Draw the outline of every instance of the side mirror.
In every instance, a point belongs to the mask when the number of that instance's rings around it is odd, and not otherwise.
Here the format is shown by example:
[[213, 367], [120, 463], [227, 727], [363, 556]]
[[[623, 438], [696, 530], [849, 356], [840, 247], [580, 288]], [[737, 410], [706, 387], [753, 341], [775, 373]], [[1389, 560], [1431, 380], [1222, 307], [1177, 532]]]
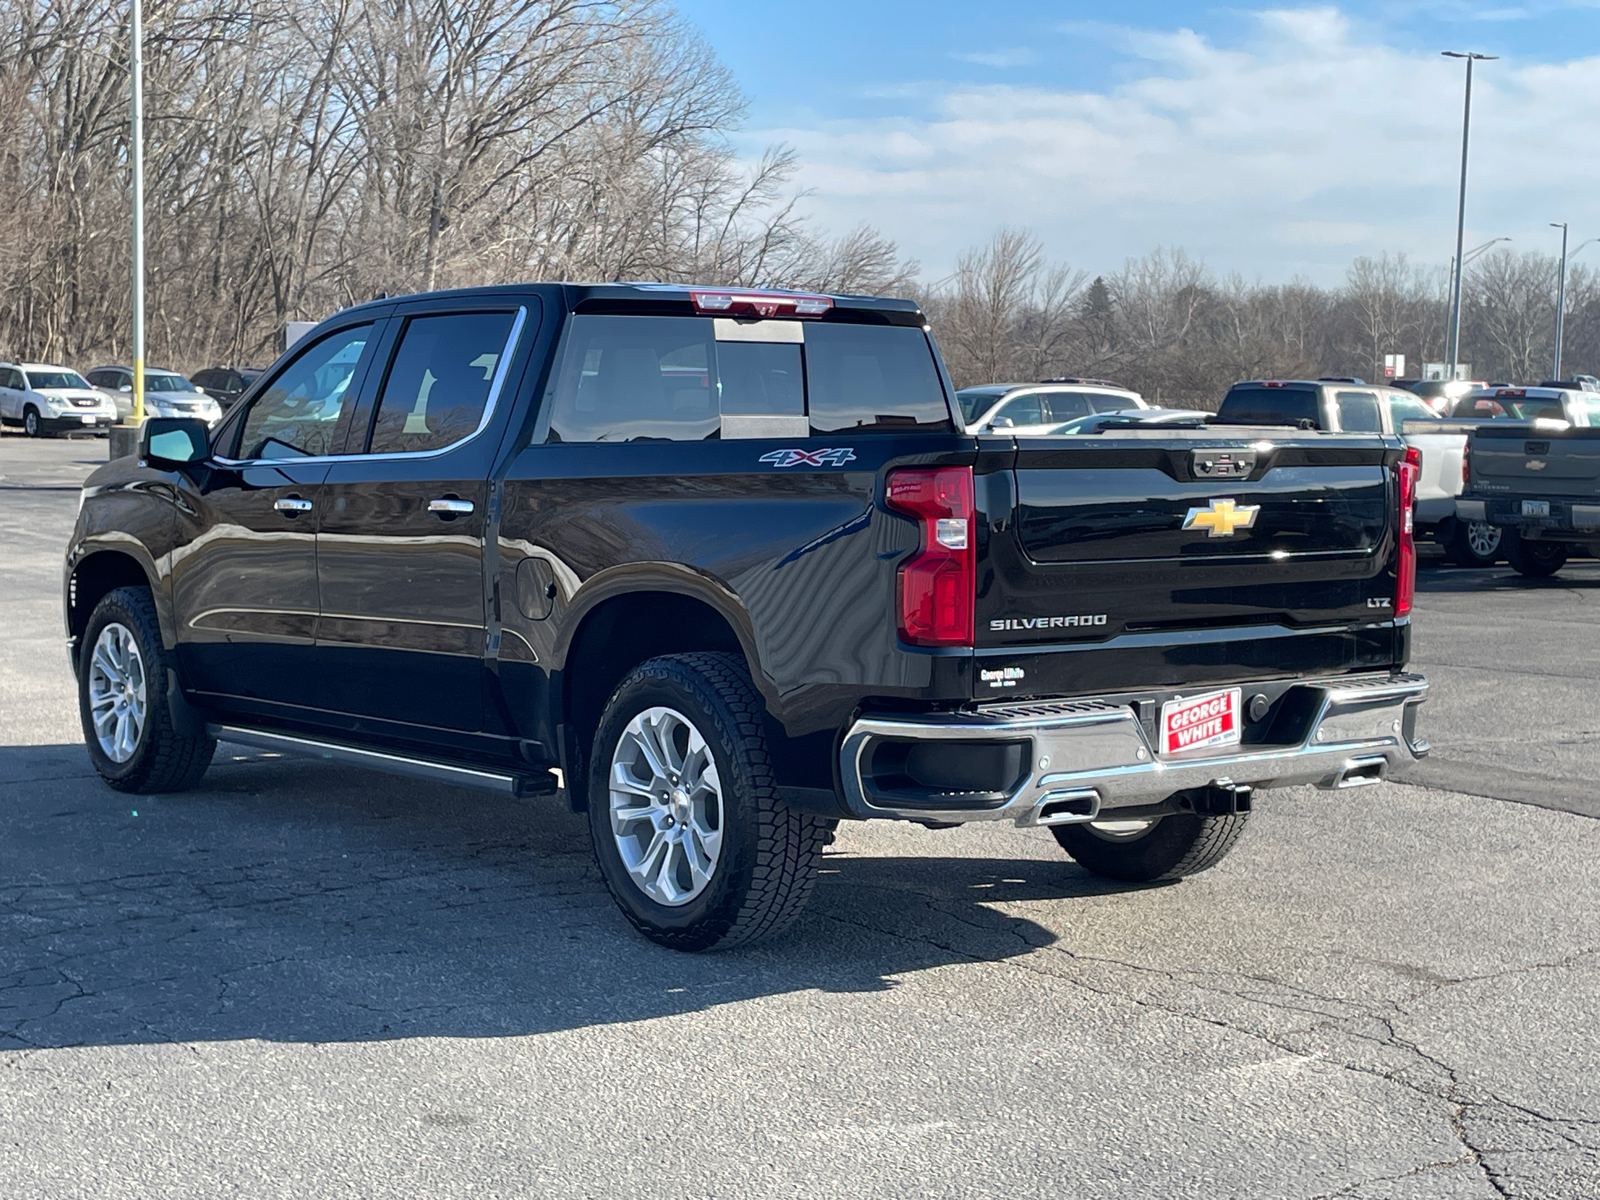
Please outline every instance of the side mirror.
[[154, 465], [169, 467], [204, 461], [210, 457], [209, 428], [205, 421], [194, 418], [150, 418], [144, 423], [142, 440], [141, 457]]
[[131, 393], [133, 389], [131, 384], [123, 384], [118, 388], [118, 392]]

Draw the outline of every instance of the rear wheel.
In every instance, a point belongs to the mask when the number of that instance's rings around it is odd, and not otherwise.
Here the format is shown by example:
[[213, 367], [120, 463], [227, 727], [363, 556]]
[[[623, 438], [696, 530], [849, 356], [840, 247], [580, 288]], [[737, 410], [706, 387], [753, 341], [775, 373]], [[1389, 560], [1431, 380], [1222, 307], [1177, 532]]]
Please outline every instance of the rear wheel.
[[1505, 556], [1508, 562], [1518, 573], [1528, 577], [1548, 577], [1559, 571], [1568, 562], [1569, 548], [1564, 543], [1525, 539], [1513, 532], [1506, 540]]
[[30, 406], [25, 409], [23, 422], [24, 430], [28, 437], [36, 438], [42, 436], [42, 429], [40, 416], [36, 408]]
[[173, 657], [163, 646], [153, 600], [148, 589], [128, 587], [114, 590], [98, 603], [85, 628], [79, 665], [80, 714], [89, 755], [96, 770], [110, 786], [124, 792], [153, 793], [185, 790], [197, 785], [212, 760], [216, 742], [206, 737], [187, 737], [175, 727], [166, 697], [168, 671], [174, 667]]
[[1451, 534], [1445, 544], [1446, 557], [1454, 564], [1463, 567], [1490, 567], [1498, 561], [1502, 553], [1503, 528], [1485, 522], [1456, 520], [1452, 524]]
[[764, 707], [739, 658], [725, 653], [698, 653], [655, 658], [634, 669], [617, 688], [600, 719], [591, 756], [588, 814], [596, 860], [609, 889], [630, 922], [649, 939], [670, 948], [689, 951], [729, 948], [773, 935], [793, 921], [807, 902], [823, 846], [831, 839], [830, 822], [788, 809], [778, 798], [763, 728]]
[[1177, 879], [1204, 871], [1222, 861], [1243, 834], [1248, 813], [1214, 816], [1179, 813], [1162, 817], [1124, 820], [1106, 819], [1090, 823], [1054, 826], [1051, 831], [1062, 848], [1087, 870], [1101, 876], [1125, 882], [1146, 882]]

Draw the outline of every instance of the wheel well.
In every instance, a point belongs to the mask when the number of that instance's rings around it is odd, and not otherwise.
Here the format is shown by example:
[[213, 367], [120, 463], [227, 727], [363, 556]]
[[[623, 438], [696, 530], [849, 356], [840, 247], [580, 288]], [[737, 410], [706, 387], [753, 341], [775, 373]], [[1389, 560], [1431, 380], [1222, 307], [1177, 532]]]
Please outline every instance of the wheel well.
[[581, 769], [586, 763], [592, 737], [605, 705], [625, 675], [635, 666], [656, 656], [697, 651], [730, 651], [744, 656], [743, 646], [726, 618], [706, 602], [674, 592], [629, 593], [603, 602], [586, 615], [569, 648], [562, 673], [564, 718], [579, 758], [575, 766]]
[[70, 579], [68, 588], [69, 626], [72, 637], [81, 637], [94, 608], [111, 591], [124, 586], [151, 587], [150, 580], [140, 563], [131, 556], [115, 551], [103, 551], [91, 555], [77, 565]]

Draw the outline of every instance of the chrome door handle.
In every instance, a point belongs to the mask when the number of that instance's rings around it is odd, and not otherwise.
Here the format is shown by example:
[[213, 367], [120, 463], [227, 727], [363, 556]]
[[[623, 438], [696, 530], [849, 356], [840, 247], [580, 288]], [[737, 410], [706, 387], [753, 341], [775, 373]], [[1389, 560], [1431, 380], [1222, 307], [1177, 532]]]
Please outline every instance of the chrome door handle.
[[275, 510], [286, 515], [295, 515], [311, 511], [314, 505], [311, 501], [295, 497], [279, 498], [274, 503]]
[[428, 512], [446, 516], [467, 515], [473, 513], [475, 509], [473, 502], [454, 498], [441, 498], [431, 500], [428, 505]]

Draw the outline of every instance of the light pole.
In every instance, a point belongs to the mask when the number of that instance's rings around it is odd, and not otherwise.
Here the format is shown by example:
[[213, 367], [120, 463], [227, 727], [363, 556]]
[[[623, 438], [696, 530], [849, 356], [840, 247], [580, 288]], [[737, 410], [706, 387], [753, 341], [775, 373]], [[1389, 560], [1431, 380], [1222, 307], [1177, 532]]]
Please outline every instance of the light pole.
[[1564, 333], [1564, 306], [1565, 279], [1567, 263], [1588, 245], [1600, 240], [1600, 238], [1591, 238], [1581, 243], [1569, 252], [1567, 248], [1568, 232], [1567, 223], [1550, 222], [1551, 227], [1561, 228], [1563, 232], [1561, 258], [1559, 267], [1558, 298], [1557, 304], [1553, 374], [1554, 379], [1560, 380], [1562, 376], [1562, 364]]
[[1469, 52], [1445, 51], [1442, 56], [1466, 60], [1466, 71], [1460, 188], [1458, 206], [1458, 223], [1455, 267], [1452, 283], [1450, 348], [1450, 379], [1455, 379], [1459, 360], [1461, 293], [1464, 233], [1464, 215], [1467, 181], [1468, 148], [1470, 125], [1472, 77], [1474, 61], [1491, 61], [1498, 57]]
[[130, 423], [137, 426], [144, 421], [144, 376], [145, 354], [144, 305], [145, 276], [144, 269], [144, 198], [142, 52], [142, 0], [131, 0], [130, 36], [131, 104], [130, 160], [132, 179], [132, 407]]
[[1561, 256], [1558, 271], [1558, 293], [1556, 311], [1553, 368], [1553, 380], [1557, 381], [1561, 380], [1565, 293], [1565, 279], [1568, 254], [1568, 222], [1550, 222], [1551, 227], [1562, 229], [1562, 241]]

